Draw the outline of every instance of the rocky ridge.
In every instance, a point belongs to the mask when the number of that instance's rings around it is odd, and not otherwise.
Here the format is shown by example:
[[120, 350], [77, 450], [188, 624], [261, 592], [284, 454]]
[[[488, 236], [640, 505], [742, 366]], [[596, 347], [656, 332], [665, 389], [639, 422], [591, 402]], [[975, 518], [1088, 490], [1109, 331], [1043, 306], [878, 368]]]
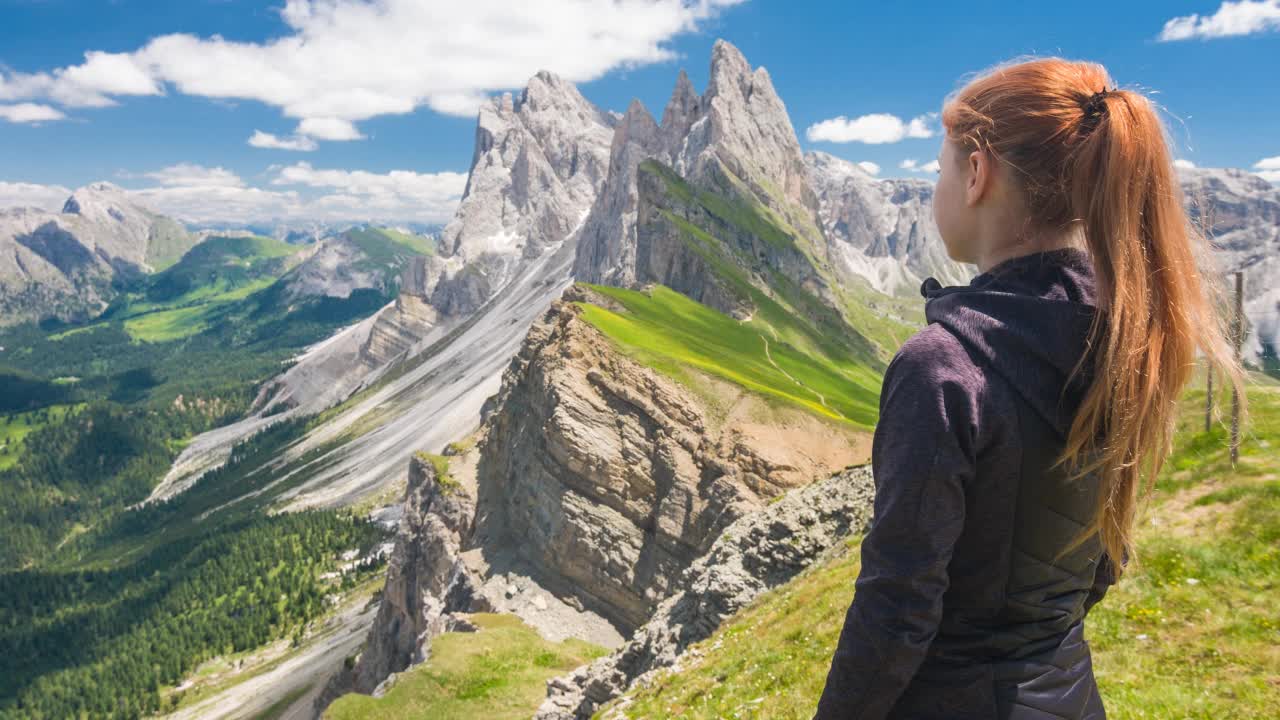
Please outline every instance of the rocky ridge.
[[804, 159], [809, 178], [818, 195], [821, 221], [831, 259], [843, 275], [861, 277], [876, 289], [887, 294], [916, 294], [923, 279], [932, 275], [944, 284], [966, 284], [977, 272], [977, 267], [950, 260], [932, 217], [933, 182], [905, 178], [877, 179], [855, 164], [816, 150], [805, 154]]
[[[1223, 273], [1243, 272], [1245, 285], [1244, 311], [1249, 321], [1242, 354], [1250, 361], [1280, 368], [1280, 188], [1245, 170], [1229, 168], [1186, 168], [1179, 171], [1183, 193], [1192, 216], [1210, 236], [1219, 268]], [[1234, 293], [1234, 283], [1228, 277], [1223, 288], [1229, 293]]]
[[735, 520], [772, 507], [769, 502], [868, 455], [864, 433], [843, 432], [802, 411], [778, 415], [772, 423], [755, 422], [764, 408], [758, 398], [726, 386], [714, 389], [730, 399], [728, 411], [713, 413], [697, 394], [620, 353], [582, 318], [578, 302], [607, 302], [584, 288], [574, 287], [537, 322], [505, 372], [501, 389], [487, 404], [472, 471], [465, 460], [448, 484], [428, 482], [435, 475], [421, 460], [413, 460], [405, 514], [380, 617], [354, 670], [334, 685], [371, 693], [390, 674], [421, 660], [450, 613], [488, 611], [514, 612], [552, 638], [567, 632], [613, 647], [648, 621], [666, 597], [678, 591], [687, 568], [707, 553]]
[[601, 706], [659, 672], [677, 667], [682, 655], [693, 644], [710, 636], [723, 621], [765, 591], [782, 585], [852, 535], [863, 532], [870, 521], [874, 487], [869, 465], [860, 465], [790, 492], [778, 501], [730, 524], [707, 552], [685, 571], [678, 591], [664, 600], [647, 622], [633, 633], [625, 645], [592, 663], [548, 683], [548, 697], [536, 713], [536, 720], [584, 720], [591, 717]]
[[126, 191], [109, 183], [97, 183], [75, 190], [58, 213], [24, 207], [0, 211], [0, 326], [51, 317], [66, 321], [86, 320], [102, 311], [118, 291], [118, 285], [171, 264], [198, 241], [179, 224], [136, 203]]
[[578, 231], [601, 186], [609, 167], [609, 143], [616, 117], [593, 106], [570, 84], [547, 71], [537, 73], [518, 97], [506, 92], [484, 105], [479, 112], [472, 165], [463, 199], [452, 221], [443, 230], [440, 255], [434, 261], [437, 280], [431, 294], [433, 304], [443, 313], [460, 316], [472, 313], [512, 279], [523, 259], [537, 257]]

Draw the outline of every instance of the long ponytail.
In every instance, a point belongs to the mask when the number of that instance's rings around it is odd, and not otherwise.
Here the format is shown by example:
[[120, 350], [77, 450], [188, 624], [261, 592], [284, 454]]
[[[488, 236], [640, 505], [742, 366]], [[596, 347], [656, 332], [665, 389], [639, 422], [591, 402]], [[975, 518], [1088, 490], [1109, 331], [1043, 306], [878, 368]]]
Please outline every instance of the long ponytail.
[[1071, 375], [1088, 370], [1091, 379], [1056, 465], [1067, 465], [1075, 478], [1095, 477], [1101, 490], [1094, 517], [1063, 553], [1097, 534], [1117, 573], [1136, 560], [1132, 532], [1139, 501], [1148, 494], [1172, 447], [1179, 397], [1192, 376], [1198, 350], [1238, 390], [1245, 418], [1245, 372], [1235, 358], [1226, 321], [1224, 285], [1206, 235], [1194, 226], [1187, 212], [1162, 123], [1150, 99], [1136, 91], [1112, 88], [1108, 72], [1097, 63], [1045, 58], [1004, 63], [970, 82], [946, 101], [941, 118], [950, 138], [969, 149], [984, 149], [1015, 171], [1032, 223], [1053, 231], [1081, 225], [1095, 272], [1098, 310], [1082, 358]]

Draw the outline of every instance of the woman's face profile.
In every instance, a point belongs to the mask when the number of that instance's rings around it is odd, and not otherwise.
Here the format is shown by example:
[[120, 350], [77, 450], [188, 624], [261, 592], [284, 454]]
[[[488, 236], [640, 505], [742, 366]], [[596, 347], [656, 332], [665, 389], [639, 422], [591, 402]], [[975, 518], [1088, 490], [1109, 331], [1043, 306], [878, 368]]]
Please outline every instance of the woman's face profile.
[[938, 158], [939, 167], [933, 199], [933, 216], [950, 258], [959, 262], [975, 262], [977, 257], [974, 209], [965, 201], [969, 183], [968, 163], [958, 156], [959, 150], [952, 141], [944, 136]]

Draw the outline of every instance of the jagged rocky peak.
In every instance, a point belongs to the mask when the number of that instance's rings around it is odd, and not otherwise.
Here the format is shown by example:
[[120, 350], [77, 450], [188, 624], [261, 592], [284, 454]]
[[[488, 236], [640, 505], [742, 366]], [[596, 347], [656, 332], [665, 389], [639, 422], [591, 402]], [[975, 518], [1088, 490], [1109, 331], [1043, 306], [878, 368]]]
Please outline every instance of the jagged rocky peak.
[[616, 116], [601, 111], [583, 97], [573, 85], [544, 70], [536, 74], [517, 97], [508, 92], [491, 99], [479, 111], [473, 160], [463, 199], [452, 221], [443, 230], [440, 257], [433, 261], [441, 278], [434, 290], [433, 304], [448, 314], [471, 313], [506, 285], [522, 267], [521, 258], [535, 258], [569, 238], [579, 230], [608, 172], [610, 148]]
[[589, 281], [625, 285], [635, 281], [635, 231], [638, 164], [652, 158], [670, 167], [691, 184], [720, 193], [743, 191], [731, 185], [725, 171], [742, 182], [755, 200], [777, 212], [799, 231], [817, 235], [817, 200], [809, 184], [799, 143], [784, 106], [764, 68], [753, 69], [739, 50], [725, 40], [718, 40], [712, 51], [710, 81], [703, 95], [698, 95], [685, 71], [681, 70], [658, 126], [640, 103], [634, 101], [615, 129], [608, 177], [587, 220], [579, 246], [574, 275]]
[[[686, 147], [677, 161], [676, 169], [697, 181], [707, 170], [707, 164], [713, 157], [741, 179], [749, 183], [765, 203], [772, 206], [787, 203], [816, 210], [816, 203], [807, 181], [800, 145], [784, 104], [774, 88], [768, 71], [762, 67], [753, 70], [747, 60], [737, 48], [723, 40], [718, 40], [713, 47], [709, 84], [699, 103], [699, 109], [706, 122], [701, 124], [694, 120]], [[784, 197], [774, 197], [775, 187]]]
[[701, 99], [684, 69], [681, 69], [678, 74], [676, 85], [665, 109], [661, 124], [667, 147], [677, 148], [689, 131], [694, 122], [698, 119], [701, 107]]
[[456, 215], [444, 230], [442, 248], [445, 254], [467, 259], [488, 252], [517, 252], [528, 246], [539, 248], [559, 242], [580, 222], [606, 173], [613, 118], [584, 99], [575, 87], [545, 70], [535, 75], [517, 99], [507, 92], [490, 100], [479, 112], [474, 157], [464, 197]]

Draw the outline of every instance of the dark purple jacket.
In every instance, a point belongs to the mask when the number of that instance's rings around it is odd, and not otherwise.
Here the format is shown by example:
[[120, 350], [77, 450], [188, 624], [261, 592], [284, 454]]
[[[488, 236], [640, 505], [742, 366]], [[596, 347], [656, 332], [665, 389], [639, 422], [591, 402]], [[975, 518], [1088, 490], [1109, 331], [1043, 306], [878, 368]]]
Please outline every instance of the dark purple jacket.
[[1092, 267], [1086, 251], [1067, 247], [1008, 259], [962, 285], [943, 287], [931, 276], [921, 286], [928, 325], [906, 341], [886, 368], [872, 453], [876, 492], [872, 523], [861, 544], [861, 569], [815, 717], [822, 720], [1103, 719], [1104, 715], [1083, 633], [1083, 616], [1115, 580], [1096, 534], [1070, 554], [1054, 558], [1089, 518], [1099, 489], [1093, 478], [1067, 483], [1062, 469], [1048, 468], [1063, 443], [1090, 376], [1088, 365], [1069, 385], [1066, 378], [1085, 349], [1085, 337], [1096, 308]]

